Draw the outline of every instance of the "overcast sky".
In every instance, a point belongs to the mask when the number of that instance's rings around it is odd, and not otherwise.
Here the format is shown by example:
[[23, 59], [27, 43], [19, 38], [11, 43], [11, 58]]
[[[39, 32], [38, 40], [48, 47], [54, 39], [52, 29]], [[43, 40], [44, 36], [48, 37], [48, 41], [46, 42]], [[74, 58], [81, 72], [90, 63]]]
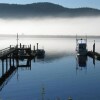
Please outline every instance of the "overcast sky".
[[66, 7], [72, 8], [85, 7], [89, 7], [96, 8], [100, 9], [100, 0], [0, 0], [0, 3], [9, 3], [13, 4], [11, 3], [18, 4], [26, 4], [38, 2], [50, 2], [62, 5]]

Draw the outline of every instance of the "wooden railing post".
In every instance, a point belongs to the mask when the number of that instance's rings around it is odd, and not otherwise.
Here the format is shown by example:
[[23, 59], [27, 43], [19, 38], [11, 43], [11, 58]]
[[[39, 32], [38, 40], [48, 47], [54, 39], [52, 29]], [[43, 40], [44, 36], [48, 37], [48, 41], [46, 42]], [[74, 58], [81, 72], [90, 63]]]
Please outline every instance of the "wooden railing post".
[[34, 52], [35, 50], [35, 45], [34, 47]]
[[11, 46], [10, 44], [10, 48], [11, 50]]
[[21, 42], [20, 44], [20, 49], [21, 47]]

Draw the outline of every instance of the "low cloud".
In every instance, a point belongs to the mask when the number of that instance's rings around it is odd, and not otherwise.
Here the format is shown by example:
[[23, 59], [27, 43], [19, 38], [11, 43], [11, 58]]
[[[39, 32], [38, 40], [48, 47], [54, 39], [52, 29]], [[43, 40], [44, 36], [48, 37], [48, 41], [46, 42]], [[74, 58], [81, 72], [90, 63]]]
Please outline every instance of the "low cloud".
[[14, 34], [18, 33], [21, 34], [40, 35], [77, 35], [75, 34], [82, 35], [100, 35], [100, 17], [86, 17], [88, 18], [84, 17], [80, 18], [79, 17], [77, 18], [43, 18], [45, 19], [41, 18], [35, 19], [37, 18], [31, 19], [20, 19], [22, 20], [14, 19], [13, 20], [9, 19], [3, 20], [5, 19], [0, 19], [0, 34]]

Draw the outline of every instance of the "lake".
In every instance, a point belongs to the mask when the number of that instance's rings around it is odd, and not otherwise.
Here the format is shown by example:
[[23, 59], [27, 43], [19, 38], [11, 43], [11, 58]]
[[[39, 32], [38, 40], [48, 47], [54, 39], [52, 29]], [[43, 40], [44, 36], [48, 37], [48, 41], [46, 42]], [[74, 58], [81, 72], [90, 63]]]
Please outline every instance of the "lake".
[[[3, 86], [0, 86], [0, 98], [3, 100], [59, 100], [67, 100], [70, 95], [74, 100], [99, 100], [100, 96], [100, 85], [99, 87], [100, 81], [100, 77], [99, 79], [100, 73], [100, 61], [96, 60], [95, 59], [95, 63], [94, 63], [92, 58], [88, 57], [83, 57], [83, 58], [76, 55], [76, 50], [75, 52], [76, 46], [76, 39], [74, 38], [20, 38], [19, 36], [19, 43], [21, 43], [27, 45], [32, 45], [32, 49], [33, 49], [33, 45], [36, 45], [36, 43], [39, 43], [39, 48], [41, 48], [45, 50], [45, 57], [42, 59], [36, 59], [31, 60], [31, 68], [24, 67], [16, 69], [10, 77], [8, 78]], [[12, 45], [16, 45], [16, 38], [4, 38], [0, 37], [0, 49], [6, 48], [7, 47], [11, 44]], [[96, 51], [100, 53], [100, 40], [99, 38], [89, 38], [87, 42], [87, 46], [88, 50], [92, 50], [92, 47], [95, 39], [96, 45]], [[0, 75], [2, 75], [2, 63], [0, 59]], [[23, 64], [27, 61], [23, 60], [25, 61], [21, 61], [19, 62]]]

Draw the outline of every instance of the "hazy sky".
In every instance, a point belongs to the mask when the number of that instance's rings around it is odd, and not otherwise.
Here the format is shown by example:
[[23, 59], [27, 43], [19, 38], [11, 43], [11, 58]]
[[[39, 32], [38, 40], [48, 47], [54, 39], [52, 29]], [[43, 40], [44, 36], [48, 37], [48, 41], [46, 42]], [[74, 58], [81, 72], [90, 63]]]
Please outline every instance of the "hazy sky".
[[24, 4], [38, 2], [50, 2], [62, 5], [66, 7], [70, 7], [70, 8], [74, 7], [72, 8], [81, 7], [89, 7], [96, 8], [100, 9], [100, 0], [0, 0], [0, 3], [13, 3], [17, 4], [15, 3], [20, 4]]

